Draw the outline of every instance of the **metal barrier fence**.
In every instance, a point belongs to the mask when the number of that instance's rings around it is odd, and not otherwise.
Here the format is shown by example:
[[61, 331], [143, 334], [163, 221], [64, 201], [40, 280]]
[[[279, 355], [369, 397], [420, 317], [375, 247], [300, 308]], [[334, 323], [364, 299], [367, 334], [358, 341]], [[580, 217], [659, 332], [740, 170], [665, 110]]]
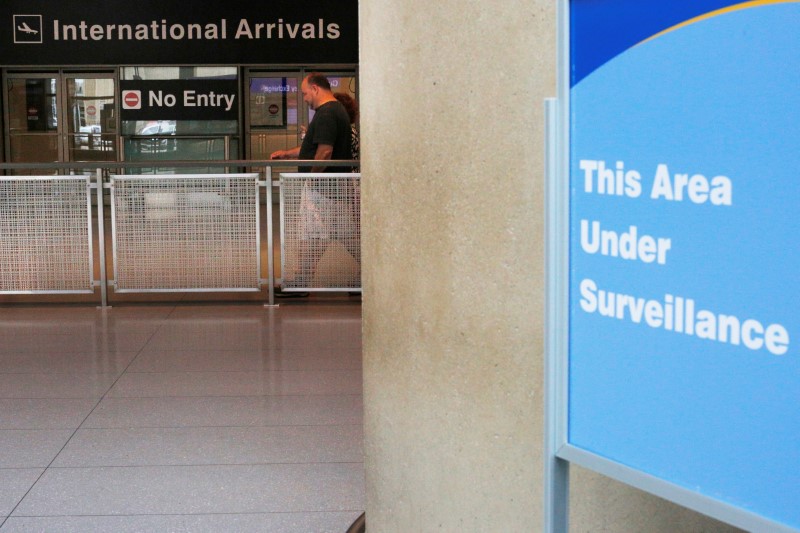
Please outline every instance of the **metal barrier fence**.
[[90, 202], [91, 194], [90, 175], [77, 176], [35, 176], [4, 178], [0, 181], [0, 257], [2, 261], [0, 272], [0, 292], [12, 294], [61, 293], [93, 293], [93, 245]]
[[360, 291], [360, 176], [351, 174], [310, 175], [294, 173], [280, 173], [281, 248], [281, 270], [283, 277], [282, 287], [284, 291], [339, 290]]
[[115, 292], [246, 291], [258, 291], [260, 275], [260, 246], [258, 174], [226, 174], [163, 176], [133, 176], [111, 175], [111, 182], [114, 280], [113, 285]]
[[[303, 161], [228, 161], [203, 163], [209, 167], [239, 170], [259, 170], [244, 173], [143, 175], [130, 172], [151, 163], [0, 164], [0, 170], [58, 172], [95, 170], [94, 184], [90, 175], [66, 176], [0, 176], [0, 294], [36, 294], [93, 293], [99, 285], [101, 304], [107, 306], [107, 286], [116, 293], [177, 292], [255, 292], [266, 287], [268, 304], [274, 304], [276, 285], [284, 291], [360, 291], [360, 174], [281, 174], [279, 180], [273, 179], [273, 170], [311, 163]], [[281, 277], [275, 275], [274, 258], [273, 188], [278, 188], [280, 200], [279, 228]], [[104, 205], [110, 201], [113, 280], [107, 277]], [[266, 251], [262, 237], [261, 209], [266, 210]], [[175, 169], [197, 167], [193, 162], [170, 162]], [[100, 279], [94, 279], [95, 250], [99, 253]], [[333, 161], [328, 166], [353, 167], [353, 161]], [[262, 252], [267, 257], [267, 277], [262, 277]], [[97, 242], [93, 232], [93, 218], [97, 227]], [[92, 189], [98, 193], [92, 202]]]

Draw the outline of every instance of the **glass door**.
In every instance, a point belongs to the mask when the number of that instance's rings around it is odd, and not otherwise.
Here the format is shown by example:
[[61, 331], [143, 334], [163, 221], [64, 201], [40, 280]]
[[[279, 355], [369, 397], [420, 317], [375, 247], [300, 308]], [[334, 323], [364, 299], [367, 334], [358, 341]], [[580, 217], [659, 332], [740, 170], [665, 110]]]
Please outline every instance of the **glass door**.
[[255, 160], [267, 160], [272, 152], [292, 148], [300, 144], [301, 140], [304, 108], [300, 91], [302, 72], [258, 72], [254, 71], [249, 73], [247, 81], [248, 149], [249, 158]]
[[66, 96], [64, 103], [65, 113], [65, 126], [66, 161], [117, 161], [117, 132], [116, 89], [114, 76], [109, 74], [70, 74], [64, 76], [63, 82], [64, 86], [63, 92]]
[[6, 87], [6, 122], [7, 126], [6, 149], [9, 162], [27, 163], [32, 162], [57, 162], [63, 160], [63, 152], [59, 137], [58, 102], [60, 89], [58, 76], [46, 74], [27, 74], [7, 78]]
[[[305, 76], [313, 70], [306, 68], [293, 71], [270, 71], [255, 69], [248, 71], [246, 81], [247, 144], [249, 158], [255, 160], [267, 160], [273, 151], [290, 149], [300, 144], [307, 125], [315, 113], [303, 103], [300, 85]], [[334, 93], [342, 92], [357, 99], [356, 74], [352, 71], [342, 71], [332, 72], [323, 70], [329, 81]]]
[[[9, 162], [34, 163], [96, 161], [117, 161], [117, 147], [116, 78], [113, 73], [44, 73], [7, 73], [5, 77], [6, 83], [5, 111], [7, 128], [6, 147]], [[38, 170], [19, 173], [43, 173]]]

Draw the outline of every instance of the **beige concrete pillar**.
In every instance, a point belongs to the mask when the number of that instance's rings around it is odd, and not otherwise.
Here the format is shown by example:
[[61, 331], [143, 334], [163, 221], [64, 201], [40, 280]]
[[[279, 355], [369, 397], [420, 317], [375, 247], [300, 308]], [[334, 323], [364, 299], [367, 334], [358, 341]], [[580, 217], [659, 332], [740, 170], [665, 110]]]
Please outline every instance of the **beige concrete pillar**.
[[[368, 532], [540, 532], [542, 523], [543, 301], [543, 98], [555, 95], [555, 0], [516, 0], [478, 1], [360, 0], [360, 19], [364, 264], [364, 366]], [[645, 532], [729, 531], [725, 526], [597, 475], [577, 471], [572, 479], [572, 531]]]

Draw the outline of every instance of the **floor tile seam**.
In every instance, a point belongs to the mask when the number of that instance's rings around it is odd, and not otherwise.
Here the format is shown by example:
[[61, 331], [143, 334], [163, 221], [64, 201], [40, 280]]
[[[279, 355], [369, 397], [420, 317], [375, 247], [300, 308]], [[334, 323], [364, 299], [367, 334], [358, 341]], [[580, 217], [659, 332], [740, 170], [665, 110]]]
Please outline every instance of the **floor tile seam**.
[[27, 400], [43, 400], [47, 399], [52, 400], [96, 400], [101, 398], [101, 394], [94, 394], [96, 395], [81, 397], [60, 396], [32, 397], [6, 397], [0, 396], [0, 401]]
[[[277, 347], [273, 346], [247, 348], [236, 350], [215, 349], [203, 350], [180, 350], [172, 348], [162, 348], [156, 349], [150, 348], [142, 353], [138, 350], [78, 350], [74, 351], [60, 350], [29, 350], [22, 352], [5, 352], [0, 349], [0, 362], [3, 357], [22, 356], [51, 356], [55, 357], [81, 355], [108, 357], [113, 357], [123, 354], [135, 353], [140, 355], [187, 354], [227, 354], [236, 353], [262, 356], [266, 354], [281, 356], [288, 355], [294, 357], [320, 357], [328, 355], [330, 344], [326, 344], [324, 348], [320, 349], [306, 346]], [[348, 350], [351, 346], [348, 342], [332, 347], [337, 350]], [[360, 347], [354, 347], [353, 354], [360, 351]]]
[[148, 396], [119, 396], [113, 395], [111, 396], [105, 395], [104, 398], [113, 399], [173, 399], [190, 398], [194, 399], [199, 398], [217, 399], [226, 398], [263, 398], [286, 397], [307, 397], [311, 398], [328, 397], [358, 397], [363, 396], [363, 393], [330, 393], [320, 394], [298, 393], [292, 394], [239, 394], [211, 395], [206, 394], [192, 395], [170, 395]]
[[290, 398], [326, 398], [349, 397], [359, 397], [363, 395], [359, 393], [325, 394], [310, 394], [306, 393], [290, 394], [277, 394], [251, 394], [229, 395], [210, 395], [206, 394], [198, 395], [181, 395], [159, 396], [125, 396], [113, 394], [104, 397], [104, 399], [113, 400], [142, 400], [165, 399], [173, 400], [178, 399], [263, 399]]
[[[251, 368], [251, 369], [228, 371], [223, 371], [214, 369], [208, 370], [164, 370], [142, 371], [133, 372], [133, 373], [150, 374], [175, 373], [205, 373], [228, 372], [239, 372], [246, 373], [253, 372], [253, 373], [262, 371], [261, 369]], [[320, 371], [338, 371], [338, 370], [354, 372], [363, 372], [363, 367], [359, 366], [357, 367], [318, 368], [298, 368], [297, 371], [315, 372]]]
[[[79, 428], [82, 430], [86, 429], [95, 430], [109, 430], [132, 429], [181, 429], [204, 428], [267, 428], [290, 427], [335, 427], [342, 426], [342, 424], [330, 423], [311, 424], [306, 423], [302, 424], [258, 424], [236, 425], [202, 425], [196, 426], [192, 425], [150, 426], [133, 426], [129, 425], [117, 426], [90, 426]], [[359, 424], [346, 424], [349, 426], [359, 426]]]
[[[160, 329], [163, 326], [160, 324], [150, 335], [147, 342], [140, 348], [122, 371], [108, 388], [105, 393], [95, 402], [93, 406], [82, 420], [76, 427], [72, 429], [72, 432], [58, 451], [54, 455], [50, 462], [39, 475], [24, 494], [16, 503], [7, 516], [12, 516], [17, 509], [28, 496], [49, 469], [63, 452], [81, 427], [97, 408], [108, 393], [115, 385], [128, 368], [136, 359], [147, 344]], [[0, 524], [1, 529], [8, 518], [8, 517]], [[171, 311], [167, 314], [167, 317], [174, 312], [174, 306]]]
[[[207, 463], [187, 464], [183, 463], [177, 464], [164, 463], [144, 464], [128, 464], [65, 466], [49, 466], [48, 470], [56, 471], [75, 470], [126, 469], [178, 468], [188, 469], [193, 468], [242, 467], [265, 466], [324, 466], [328, 465], [363, 466], [365, 461], [267, 461], [224, 463]], [[16, 469], [19, 470], [38, 470], [34, 468], [30, 469]]]
[[[257, 350], [264, 347], [279, 348], [302, 348], [323, 342], [323, 346], [361, 344], [362, 338], [354, 334], [351, 338], [344, 338], [340, 336], [335, 338], [327, 338], [315, 331], [315, 337], [308, 338], [307, 331], [294, 333], [293, 337], [300, 340], [279, 340], [264, 338], [259, 330], [259, 339], [242, 339], [240, 331], [239, 339], [242, 345], [223, 345], [216, 347], [210, 347], [207, 343], [195, 350], [181, 346], [160, 348], [156, 346], [147, 348], [147, 352], [192, 352], [197, 351], [202, 353], [215, 352], [243, 352]], [[8, 350], [7, 353], [27, 353], [31, 350]], [[270, 327], [268, 323], [256, 325], [260, 328]], [[49, 353], [49, 350], [41, 349], [41, 353]], [[116, 351], [134, 351], [132, 350], [112, 350]], [[307, 329], [314, 330], [311, 325]], [[175, 331], [179, 334], [187, 332]], [[202, 329], [199, 326], [193, 329]]]
[[[347, 350], [351, 348], [352, 343], [333, 344], [323, 342], [319, 345], [281, 346], [260, 345], [256, 346], [248, 346], [236, 349], [222, 349], [204, 350], [157, 348], [150, 348], [143, 355], [157, 354], [155, 355], [175, 354], [198, 353], [208, 354], [213, 353], [225, 354], [236, 353], [245, 353], [257, 355], [270, 354], [288, 355], [298, 357], [312, 355], [325, 355], [331, 348], [335, 350]], [[360, 346], [353, 349], [360, 352]]]
[[9, 432], [16, 431], [20, 432], [41, 431], [47, 431], [60, 432], [71, 431], [75, 429], [71, 427], [69, 428], [43, 429], [31, 429], [9, 428], [5, 428], [7, 429], [0, 428], [0, 435], [4, 432]]
[[207, 517], [217, 516], [221, 517], [236, 516], [299, 515], [346, 513], [364, 513], [364, 507], [357, 509], [343, 509], [339, 508], [331, 509], [303, 509], [288, 511], [265, 511], [261, 512], [247, 511], [238, 512], [234, 511], [228, 512], [168, 513], [149, 513], [71, 514], [36, 515], [18, 514], [7, 516], [5, 521], [0, 521], [0, 531], [3, 531], [3, 525], [10, 520], [14, 521], [28, 519], [57, 519], [80, 518], [132, 518], [137, 517], [141, 518], [150, 517]]
[[98, 400], [103, 397], [99, 394], [98, 395], [88, 396], [28, 396], [24, 397], [4, 396], [0, 396], [0, 401], [17, 400], [87, 400]]
[[[239, 339], [243, 342], [234, 346], [228, 345], [210, 347], [207, 343], [196, 349], [189, 348], [182, 345], [173, 347], [160, 347], [156, 345], [148, 348], [146, 352], [172, 352], [181, 353], [198, 351], [203, 353], [214, 352], [251, 352], [266, 348], [279, 349], [301, 349], [309, 347], [329, 346], [344, 347], [362, 342], [361, 338], [354, 335], [353, 338], [326, 338], [315, 332], [316, 336], [309, 341], [308, 332], [299, 332], [295, 335], [299, 338], [301, 334], [305, 340], [291, 341], [276, 341], [262, 338], [242, 339], [240, 331]], [[27, 353], [30, 351], [10, 351], [7, 353]], [[258, 324], [259, 328], [268, 327], [268, 324]], [[188, 332], [176, 331], [176, 334], [184, 334]], [[116, 351], [134, 351], [132, 350], [112, 350]], [[47, 349], [40, 352], [48, 353]]]
[[132, 513], [110, 514], [64, 514], [42, 515], [17, 515], [7, 517], [10, 519], [45, 518], [101, 518], [118, 517], [122, 518], [141, 517], [171, 517], [194, 516], [255, 516], [278, 515], [317, 514], [346, 513], [356, 512], [361, 513], [364, 509], [321, 510], [316, 508], [311, 510], [291, 511], [237, 512], [208, 512], [186, 513]]
[[[316, 372], [355, 371], [361, 371], [363, 367], [341, 367], [337, 368], [304, 369], [302, 368], [292, 369], [286, 369], [264, 370], [256, 368], [241, 370], [139, 370], [132, 372], [128, 372], [128, 374], [150, 374], [173, 373], [217, 373], [228, 372], [232, 373], [237, 372], [241, 373], [260, 372]], [[122, 375], [116, 372], [107, 372], [103, 373], [91, 372], [75, 372], [71, 371], [65, 372], [30, 372], [26, 371], [20, 372], [6, 372], [0, 371], [0, 375], [16, 376], [21, 375], [73, 376], [92, 376], [115, 375]]]
[[[282, 373], [339, 373], [359, 371], [361, 369], [322, 369], [318, 370], [298, 369], [267, 369], [263, 370], [257, 369], [249, 370], [165, 370], [143, 371], [137, 370], [126, 372], [126, 375], [143, 374], [147, 375], [154, 374], [199, 374], [203, 373], [216, 374], [259, 374]], [[42, 374], [40, 373], [29, 373], [32, 374]]]
[[63, 427], [26, 427], [4, 428], [0, 426], [0, 431], [7, 431], [11, 430], [22, 431], [68, 431], [73, 432], [77, 429], [75, 426]]
[[76, 376], [115, 376], [119, 375], [119, 372], [94, 372], [72, 371], [51, 372], [35, 371], [24, 371], [12, 372], [0, 370], [0, 375], [11, 375], [15, 376], [26, 375], [46, 375], [59, 376], [63, 375]]
[[157, 399], [162, 398], [166, 399], [183, 398], [264, 398], [287, 397], [328, 397], [351, 396], [361, 396], [361, 393], [282, 393], [242, 394], [223, 394], [219, 395], [199, 394], [169, 395], [132, 395], [110, 394], [107, 393], [90, 396], [28, 396], [24, 397], [8, 396], [0, 396], [0, 401], [28, 401], [51, 400], [100, 400], [105, 398], [114, 399]]
[[138, 350], [130, 349], [126, 350], [114, 348], [95, 350], [91, 348], [84, 348], [75, 350], [65, 349], [15, 351], [4, 351], [0, 350], [0, 359], [4, 356], [19, 355], [52, 355], [61, 354], [70, 355], [85, 354], [89, 353], [95, 355], [113, 355], [121, 353], [127, 353], [138, 352]]
[[[185, 426], [129, 426], [107, 427], [90, 427], [80, 428], [78, 432], [87, 431], [94, 431], [117, 430], [123, 429], [128, 430], [153, 429], [224, 429], [247, 428], [278, 428], [282, 427], [301, 428], [337, 427], [348, 428], [362, 428], [364, 424], [355, 423], [317, 424], [304, 423], [306, 424], [275, 424], [253, 425], [207, 425]], [[25, 429], [16, 431], [30, 431]], [[58, 431], [66, 431], [64, 430], [55, 430]]]
[[[258, 346], [249, 348], [229, 349], [220, 348], [216, 349], [168, 349], [164, 348], [160, 349], [152, 348], [148, 349], [143, 355], [160, 355], [199, 354], [223, 354], [234, 353], [260, 355], [272, 353], [276, 353], [280, 355], [286, 355], [303, 356], [309, 352], [316, 354], [332, 345], [327, 343], [322, 347], [294, 346]], [[342, 343], [342, 345], [336, 345], [335, 348], [347, 349], [353, 343]], [[26, 352], [19, 355], [24, 355], [31, 352]], [[303, 352], [298, 355], [297, 352]], [[4, 355], [0, 352], [0, 356]]]

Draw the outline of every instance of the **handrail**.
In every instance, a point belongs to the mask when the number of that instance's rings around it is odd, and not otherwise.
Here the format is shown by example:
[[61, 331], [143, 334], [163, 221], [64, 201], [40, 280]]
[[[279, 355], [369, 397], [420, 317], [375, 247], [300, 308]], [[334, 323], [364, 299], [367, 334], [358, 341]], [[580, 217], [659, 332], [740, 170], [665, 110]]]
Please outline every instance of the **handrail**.
[[[51, 170], [88, 169], [151, 168], [155, 164], [160, 167], [166, 166], [179, 168], [184, 167], [195, 168], [200, 164], [205, 167], [264, 167], [268, 166], [275, 167], [315, 166], [321, 163], [317, 160], [293, 160], [284, 159], [280, 160], [173, 160], [156, 160], [129, 162], [53, 162], [31, 163], [0, 163], [0, 170], [34, 169], [38, 168]], [[360, 160], [326, 160], [324, 163], [326, 167], [351, 167], [360, 165]]]

